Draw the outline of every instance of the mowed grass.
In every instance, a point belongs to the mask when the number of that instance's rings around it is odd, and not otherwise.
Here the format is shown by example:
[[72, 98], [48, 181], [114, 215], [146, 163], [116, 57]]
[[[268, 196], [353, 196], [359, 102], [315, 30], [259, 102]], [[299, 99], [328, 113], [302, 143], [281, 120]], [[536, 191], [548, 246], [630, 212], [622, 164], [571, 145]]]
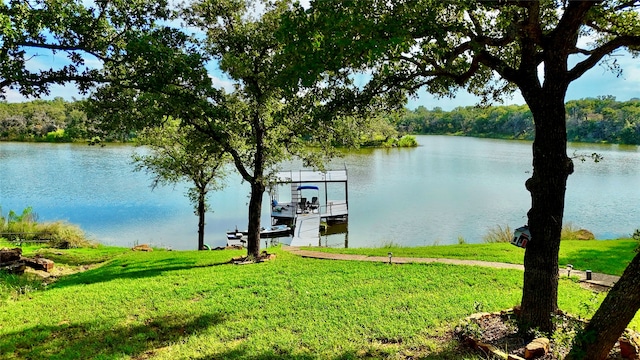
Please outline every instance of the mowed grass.
[[[439, 264], [392, 265], [381, 263], [303, 259], [274, 247], [277, 259], [260, 264], [234, 265], [227, 262], [234, 256], [242, 255], [245, 251], [180, 251], [128, 252], [118, 255], [101, 266], [61, 278], [45, 290], [29, 292], [0, 302], [0, 359], [211, 359], [338, 359], [419, 357], [429, 359], [480, 358], [457, 348], [457, 342], [449, 340], [446, 333], [465, 317], [479, 311], [495, 311], [511, 307], [519, 303], [521, 297], [522, 271]], [[560, 283], [559, 306], [569, 313], [589, 317], [603, 297], [583, 289], [576, 283], [563, 278]], [[57, 253], [73, 253], [79, 250], [61, 250]]]
[[[393, 256], [404, 257], [443, 258], [477, 260], [518, 264], [523, 264], [525, 250], [507, 243], [492, 243], [490, 244], [469, 244], [438, 246], [408, 247], [392, 246], [381, 248], [354, 248], [350, 249], [338, 248], [304, 248], [310, 250], [334, 253], [355, 254], [373, 256], [386, 256], [391, 251]], [[559, 265], [564, 266], [571, 263], [577, 270], [591, 270], [595, 272], [620, 276], [635, 254], [634, 250], [638, 245], [637, 241], [630, 239], [621, 239], [617, 240], [594, 240], [590, 241], [572, 240], [562, 240], [559, 255]]]

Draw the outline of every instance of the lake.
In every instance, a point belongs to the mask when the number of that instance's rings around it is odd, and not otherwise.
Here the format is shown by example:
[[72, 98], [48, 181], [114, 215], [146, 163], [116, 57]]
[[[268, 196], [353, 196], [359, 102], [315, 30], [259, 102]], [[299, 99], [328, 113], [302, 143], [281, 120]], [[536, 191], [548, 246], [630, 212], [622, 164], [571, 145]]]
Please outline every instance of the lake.
[[[490, 228], [509, 225], [513, 229], [526, 224], [531, 199], [523, 184], [531, 174], [531, 142], [440, 136], [416, 136], [420, 147], [407, 149], [368, 149], [349, 152], [343, 157], [332, 161], [328, 168], [347, 168], [349, 177], [349, 215], [348, 234], [336, 234], [321, 238], [322, 246], [371, 247], [393, 244], [411, 246], [456, 244], [461, 238], [470, 243], [479, 243]], [[150, 189], [151, 174], [132, 171], [131, 153], [142, 149], [120, 145], [97, 147], [75, 144], [0, 143], [0, 204], [4, 215], [10, 210], [18, 212], [31, 205], [41, 221], [63, 220], [80, 225], [92, 238], [104, 244], [126, 246], [144, 243], [176, 249], [195, 249], [197, 245], [197, 218], [185, 194], [186, 184]], [[605, 159], [599, 162], [575, 160], [575, 173], [568, 179], [565, 221], [591, 231], [600, 239], [627, 237], [640, 225], [640, 149], [636, 146], [570, 144], [569, 155], [598, 153]], [[225, 232], [234, 228], [246, 229], [249, 187], [233, 172], [226, 180], [226, 187], [210, 196], [212, 212], [208, 212], [205, 242], [211, 246], [223, 246], [226, 242]], [[264, 196], [263, 225], [269, 225], [268, 197]], [[283, 170], [298, 169], [298, 163], [283, 164]]]

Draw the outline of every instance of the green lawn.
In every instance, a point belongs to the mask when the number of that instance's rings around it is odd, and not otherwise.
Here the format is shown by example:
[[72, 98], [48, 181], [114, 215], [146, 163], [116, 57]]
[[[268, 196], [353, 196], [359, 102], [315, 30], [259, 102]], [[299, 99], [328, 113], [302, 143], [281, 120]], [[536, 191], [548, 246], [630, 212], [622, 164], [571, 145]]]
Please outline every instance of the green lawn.
[[[392, 252], [394, 256], [403, 257], [448, 258], [478, 260], [522, 264], [524, 256], [524, 250], [507, 243], [493, 243], [491, 244], [469, 244], [442, 246], [405, 247], [363, 248], [344, 249], [340, 248], [305, 248], [307, 249], [334, 253], [357, 254], [373, 256], [387, 256], [388, 252]], [[638, 246], [638, 241], [627, 239], [618, 240], [583, 241], [575, 240], [563, 240], [560, 247], [559, 260], [560, 265], [572, 264], [576, 270], [586, 270], [620, 276], [635, 254], [634, 249]]]
[[[403, 358], [414, 356], [430, 359], [461, 358], [482, 359], [456, 350], [456, 342], [443, 340], [447, 331], [467, 315], [480, 311], [494, 311], [512, 307], [521, 300], [522, 271], [438, 264], [391, 265], [378, 263], [305, 259], [274, 248], [277, 259], [265, 263], [248, 265], [234, 265], [227, 263], [231, 257], [241, 255], [244, 251], [156, 251], [149, 253], [120, 250], [106, 250], [111, 258], [101, 266], [61, 278], [45, 290], [29, 291], [0, 300], [0, 358], [5, 359], [265, 359], [274, 358], [297, 359]], [[589, 317], [602, 298], [565, 279], [560, 281], [559, 306], [566, 312]], [[55, 250], [61, 263], [82, 257], [83, 250]], [[639, 325], [637, 318], [631, 326]]]

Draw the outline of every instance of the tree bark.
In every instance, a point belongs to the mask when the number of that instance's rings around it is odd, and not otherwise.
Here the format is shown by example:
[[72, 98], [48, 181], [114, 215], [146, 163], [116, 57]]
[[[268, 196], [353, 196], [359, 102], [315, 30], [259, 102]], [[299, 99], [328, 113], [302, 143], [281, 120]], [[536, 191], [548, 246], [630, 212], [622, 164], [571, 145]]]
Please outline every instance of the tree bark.
[[262, 200], [264, 192], [266, 188], [264, 185], [257, 181], [251, 184], [251, 192], [249, 204], [249, 218], [248, 229], [247, 252], [248, 256], [258, 257], [260, 253], [260, 237]]
[[199, 219], [198, 224], [198, 250], [205, 250], [204, 236], [205, 226], [205, 222], [206, 200], [205, 202], [206, 193], [204, 194], [200, 191], [198, 202], [198, 215]]
[[597, 360], [606, 359], [609, 353], [629, 323], [634, 317], [640, 307], [640, 272], [640, 252], [627, 267], [619, 280], [610, 291], [584, 330], [576, 336], [571, 350], [566, 359], [571, 360]]
[[525, 267], [522, 302], [522, 312], [520, 318], [521, 328], [525, 329], [536, 328], [541, 331], [551, 333], [553, 329], [552, 315], [557, 311], [558, 275], [558, 257], [563, 216], [566, 185], [567, 178], [573, 171], [573, 165], [566, 153], [566, 132], [564, 94], [562, 90], [552, 91], [544, 90], [527, 99], [535, 121], [536, 136], [533, 145], [533, 175], [525, 184], [531, 195], [532, 203], [528, 215], [531, 240], [527, 245], [524, 260]]

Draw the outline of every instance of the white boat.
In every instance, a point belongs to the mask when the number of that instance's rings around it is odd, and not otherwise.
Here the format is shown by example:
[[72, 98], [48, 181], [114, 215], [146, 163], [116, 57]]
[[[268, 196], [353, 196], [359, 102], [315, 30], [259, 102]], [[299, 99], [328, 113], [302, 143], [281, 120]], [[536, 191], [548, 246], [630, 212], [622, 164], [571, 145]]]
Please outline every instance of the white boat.
[[[260, 238], [271, 238], [288, 236], [292, 233], [292, 229], [287, 225], [275, 225], [267, 228], [263, 228], [260, 232]], [[245, 246], [247, 239], [248, 231], [240, 231], [237, 229], [231, 231], [227, 231], [227, 246], [236, 245]]]

